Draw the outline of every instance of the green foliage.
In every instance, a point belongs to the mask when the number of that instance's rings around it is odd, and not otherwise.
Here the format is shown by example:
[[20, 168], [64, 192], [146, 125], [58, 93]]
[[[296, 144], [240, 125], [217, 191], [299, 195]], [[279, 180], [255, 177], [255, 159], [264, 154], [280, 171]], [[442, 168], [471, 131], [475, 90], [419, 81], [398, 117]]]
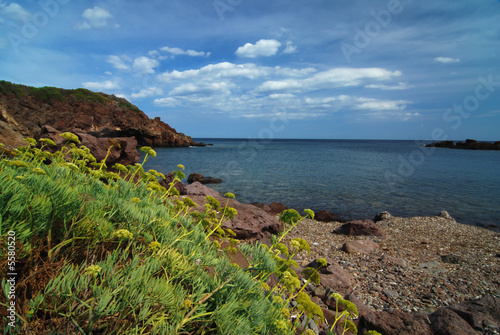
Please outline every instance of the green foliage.
[[13, 83], [6, 81], [1, 80], [3, 81], [0, 81], [0, 94], [4, 95], [13, 94], [18, 98], [23, 98], [26, 94], [26, 87], [22, 85], [13, 84]]
[[[103, 162], [92, 165], [88, 150], [74, 144], [72, 134], [66, 134], [67, 144], [61, 151], [51, 154], [32, 147], [17, 150], [15, 158], [10, 158], [10, 152], [0, 151], [0, 272], [0, 277], [5, 278], [7, 234], [13, 230], [16, 234], [16, 271], [21, 274], [17, 280], [16, 293], [19, 318], [16, 332], [28, 329], [35, 333], [178, 334], [290, 334], [292, 330], [284, 303], [278, 303], [264, 288], [262, 279], [276, 272], [278, 265], [270, 252], [254, 245], [245, 246], [253, 253], [252, 262], [262, 262], [257, 269], [242, 269], [233, 265], [225, 253], [214, 246], [215, 242], [229, 241], [232, 252], [238, 242], [232, 238], [234, 232], [220, 228], [226, 218], [236, 214], [227, 204], [215, 210], [216, 203], [209, 198], [212, 205], [203, 212], [187, 214], [196, 204], [188, 198], [179, 199], [172, 190], [175, 181], [168, 190], [158, 185], [159, 173], [145, 172], [141, 163], [131, 167], [115, 166], [121, 175], [108, 172]], [[8, 300], [1, 294], [0, 304], [4, 309]], [[290, 279], [297, 289], [298, 279], [290, 273]], [[2, 278], [2, 287], [9, 287]], [[44, 165], [47, 157], [51, 163]]]
[[101, 94], [97, 93], [96, 93], [86, 89], [80, 88], [71, 91], [73, 96], [76, 101], [83, 101], [99, 103], [101, 104], [105, 104], [105, 103], [110, 100]]
[[63, 89], [58, 88], [54, 87], [45, 87], [37, 88], [33, 87], [29, 87], [29, 94], [36, 98], [37, 99], [47, 103], [52, 103], [56, 101], [63, 101], [67, 99], [63, 93]]

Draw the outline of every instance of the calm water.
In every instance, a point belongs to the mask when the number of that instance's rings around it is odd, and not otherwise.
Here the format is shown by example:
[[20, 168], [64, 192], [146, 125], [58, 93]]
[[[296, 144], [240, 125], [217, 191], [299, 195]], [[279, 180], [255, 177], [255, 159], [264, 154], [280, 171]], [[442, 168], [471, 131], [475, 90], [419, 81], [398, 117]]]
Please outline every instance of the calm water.
[[263, 141], [239, 139], [195, 139], [215, 145], [204, 147], [182, 148], [156, 148], [158, 156], [145, 166], [165, 173], [177, 169], [177, 164], [184, 164], [186, 176], [194, 172], [223, 179], [224, 183], [208, 185], [220, 192], [233, 192], [240, 202], [281, 202], [298, 210], [310, 208], [316, 211], [325, 209], [338, 214], [345, 219], [357, 219], [372, 218], [375, 214], [386, 210], [398, 216], [435, 215], [445, 209], [459, 222], [482, 226], [494, 226], [500, 229], [500, 152], [444, 149], [440, 148], [425, 148], [413, 141], [337, 140], [270, 140]]

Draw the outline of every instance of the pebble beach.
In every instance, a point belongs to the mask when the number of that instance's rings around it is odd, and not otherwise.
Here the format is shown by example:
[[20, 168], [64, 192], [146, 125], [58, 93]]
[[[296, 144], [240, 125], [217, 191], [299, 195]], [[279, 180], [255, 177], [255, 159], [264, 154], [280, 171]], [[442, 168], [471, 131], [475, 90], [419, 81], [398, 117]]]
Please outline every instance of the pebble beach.
[[[344, 223], [338, 222], [326, 223], [308, 219], [302, 221], [287, 235], [286, 240], [299, 237], [306, 239], [311, 244], [311, 254], [303, 253], [294, 256], [300, 266], [305, 267], [310, 261], [322, 257], [333, 263], [337, 263], [355, 278], [351, 293], [355, 295], [366, 305], [375, 311], [390, 310], [397, 310], [427, 314], [434, 312], [438, 308], [489, 295], [500, 295], [500, 234], [492, 231], [474, 226], [461, 224], [451, 218], [435, 217], [415, 217], [407, 218], [391, 216], [375, 224], [385, 232], [386, 237], [350, 236], [332, 233]], [[376, 243], [376, 249], [369, 252], [343, 252], [343, 245], [349, 241], [369, 239]]]

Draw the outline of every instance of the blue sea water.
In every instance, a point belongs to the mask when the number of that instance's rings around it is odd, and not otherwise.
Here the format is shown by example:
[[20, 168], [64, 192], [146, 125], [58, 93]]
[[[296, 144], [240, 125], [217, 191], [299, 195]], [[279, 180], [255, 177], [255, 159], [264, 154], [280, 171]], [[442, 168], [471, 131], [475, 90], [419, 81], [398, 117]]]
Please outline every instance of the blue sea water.
[[436, 215], [442, 210], [446, 210], [458, 221], [462, 223], [500, 229], [500, 151], [484, 151], [426, 148], [422, 146], [423, 142], [383, 140], [304, 140], [194, 139], [214, 146], [182, 148], [156, 148], [157, 157], [148, 162], [145, 167], [165, 173], [178, 169], [177, 164], [184, 164], [186, 176], [194, 172], [209, 176], [223, 179], [223, 183], [208, 185], [220, 192], [233, 192], [240, 202], [280, 202], [299, 211], [308, 208], [315, 210], [328, 210], [346, 220], [372, 218], [379, 212], [388, 211], [393, 215], [405, 217], [427, 215]]

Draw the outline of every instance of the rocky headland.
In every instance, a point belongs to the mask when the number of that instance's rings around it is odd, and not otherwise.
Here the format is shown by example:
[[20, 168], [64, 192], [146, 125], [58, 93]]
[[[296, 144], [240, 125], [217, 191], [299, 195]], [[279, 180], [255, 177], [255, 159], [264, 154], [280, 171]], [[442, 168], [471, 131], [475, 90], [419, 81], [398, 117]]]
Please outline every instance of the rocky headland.
[[[76, 133], [84, 145], [88, 146], [93, 151], [106, 151], [109, 146], [108, 139], [118, 139], [122, 143], [127, 142], [128, 150], [134, 150], [138, 146], [167, 147], [182, 147], [198, 145], [191, 137], [177, 131], [162, 121], [158, 117], [151, 119], [136, 106], [122, 98], [102, 93], [98, 93], [83, 89], [68, 90], [54, 87], [46, 87], [38, 88], [15, 84], [5, 81], [0, 81], [0, 142], [10, 147], [15, 147], [25, 144], [22, 140], [26, 137], [49, 137], [60, 132], [69, 132]], [[116, 150], [115, 156], [122, 156], [122, 150]], [[94, 153], [98, 160], [100, 154]]]
[[425, 147], [435, 147], [444, 148], [457, 149], [480, 150], [500, 150], [500, 141], [492, 142], [481, 141], [477, 141], [472, 139], [468, 139], [465, 141], [452, 141], [448, 140], [444, 141], [436, 142], [425, 145]]

